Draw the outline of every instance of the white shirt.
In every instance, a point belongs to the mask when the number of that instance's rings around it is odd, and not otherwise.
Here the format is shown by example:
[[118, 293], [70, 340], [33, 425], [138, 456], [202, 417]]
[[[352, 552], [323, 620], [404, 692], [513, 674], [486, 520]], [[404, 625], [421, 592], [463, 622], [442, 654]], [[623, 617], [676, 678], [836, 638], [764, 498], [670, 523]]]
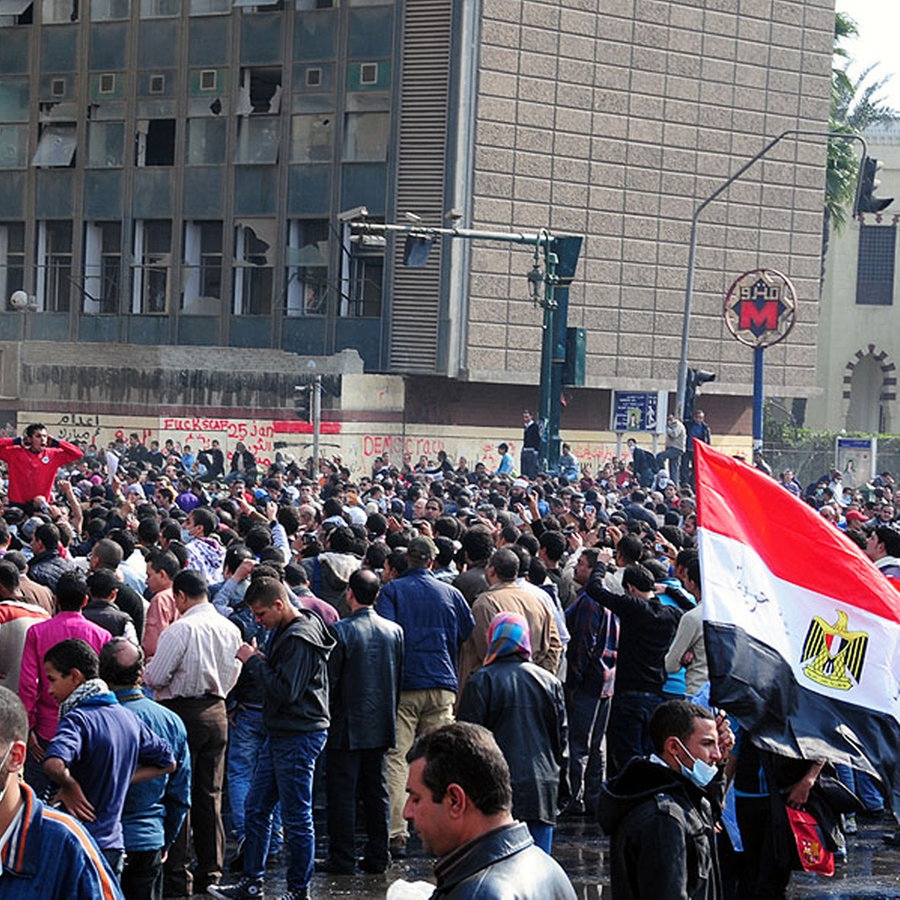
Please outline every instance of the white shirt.
[[238, 627], [221, 615], [210, 602], [204, 602], [191, 607], [178, 619], [167, 627], [159, 637], [156, 653], [148, 664], [144, 676], [145, 683], [154, 690], [156, 699], [191, 698], [207, 695], [213, 695], [224, 699], [237, 680], [242, 665], [235, 655], [243, 640]]

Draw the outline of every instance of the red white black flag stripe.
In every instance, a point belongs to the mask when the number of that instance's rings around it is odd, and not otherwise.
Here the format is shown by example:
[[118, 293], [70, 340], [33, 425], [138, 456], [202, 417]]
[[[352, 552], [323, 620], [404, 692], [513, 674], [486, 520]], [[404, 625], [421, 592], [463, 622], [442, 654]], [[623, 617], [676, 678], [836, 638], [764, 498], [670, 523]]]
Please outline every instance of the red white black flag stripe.
[[811, 759], [824, 758], [878, 774], [894, 794], [893, 808], [900, 809], [900, 592], [843, 533], [765, 474], [698, 441], [695, 450], [704, 622], [713, 701], [727, 710], [764, 745], [779, 753]]

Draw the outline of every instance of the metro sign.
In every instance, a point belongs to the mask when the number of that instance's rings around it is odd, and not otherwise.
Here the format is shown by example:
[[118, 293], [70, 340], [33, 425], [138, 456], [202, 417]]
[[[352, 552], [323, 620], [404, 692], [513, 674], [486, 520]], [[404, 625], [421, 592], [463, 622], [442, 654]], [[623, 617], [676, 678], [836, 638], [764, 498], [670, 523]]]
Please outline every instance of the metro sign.
[[736, 339], [752, 347], [762, 348], [770, 346], [783, 340], [791, 330], [796, 319], [796, 293], [790, 280], [779, 271], [768, 269], [756, 269], [744, 273], [733, 282], [725, 298], [724, 311], [726, 326]]

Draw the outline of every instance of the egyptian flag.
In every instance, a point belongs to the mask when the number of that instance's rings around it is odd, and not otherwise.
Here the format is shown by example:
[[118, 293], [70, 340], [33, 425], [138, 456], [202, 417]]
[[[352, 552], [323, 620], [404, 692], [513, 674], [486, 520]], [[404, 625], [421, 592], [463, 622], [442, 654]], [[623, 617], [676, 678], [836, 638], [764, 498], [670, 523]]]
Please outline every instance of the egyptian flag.
[[900, 811], [900, 592], [843, 533], [767, 475], [698, 441], [695, 453], [704, 628], [713, 703], [725, 709], [766, 748], [782, 755], [844, 763], [880, 777], [893, 797], [892, 808]]

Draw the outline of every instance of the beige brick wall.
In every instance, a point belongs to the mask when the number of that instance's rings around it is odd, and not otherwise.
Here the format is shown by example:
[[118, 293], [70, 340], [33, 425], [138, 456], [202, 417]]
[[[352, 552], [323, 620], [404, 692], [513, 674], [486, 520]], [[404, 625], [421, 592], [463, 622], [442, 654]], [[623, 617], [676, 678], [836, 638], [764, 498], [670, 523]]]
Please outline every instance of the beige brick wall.
[[[674, 388], [679, 351], [691, 217], [696, 205], [769, 140], [787, 129], [824, 130], [827, 125], [834, 9], [831, 0], [484, 0], [476, 137], [474, 227], [573, 231], [587, 236], [570, 299], [569, 324], [588, 328], [588, 382], [597, 387]], [[724, 293], [740, 272], [764, 265], [791, 276], [800, 297], [799, 325], [784, 344], [767, 352], [767, 382], [772, 393], [805, 393], [813, 385], [824, 173], [823, 143], [787, 139], [703, 214], [699, 233], [690, 362], [717, 371], [716, 391], [749, 394], [752, 369], [751, 351], [731, 338], [720, 316]], [[467, 362], [470, 373], [535, 383], [538, 379], [541, 313], [527, 300], [526, 274], [531, 265], [531, 248], [478, 245], [473, 246]]]

